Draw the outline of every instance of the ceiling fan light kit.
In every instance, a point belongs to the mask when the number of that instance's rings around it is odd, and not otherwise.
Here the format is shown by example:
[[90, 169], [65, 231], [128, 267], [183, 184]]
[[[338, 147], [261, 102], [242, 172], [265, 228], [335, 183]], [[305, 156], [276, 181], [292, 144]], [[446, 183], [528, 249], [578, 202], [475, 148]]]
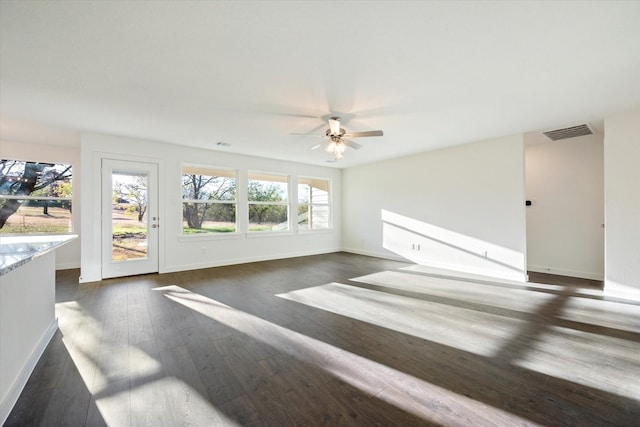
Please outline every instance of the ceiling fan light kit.
[[344, 156], [342, 155], [346, 150], [347, 146], [337, 137], [332, 137], [328, 145], [326, 146], [325, 151], [333, 155], [336, 159], [340, 159]]
[[355, 149], [363, 147], [359, 144], [352, 141], [346, 138], [383, 136], [383, 131], [381, 130], [358, 132], [347, 134], [345, 130], [340, 127], [340, 117], [332, 117], [328, 120], [329, 124], [329, 129], [326, 130], [324, 136], [328, 137], [328, 140], [310, 148], [315, 149], [324, 146], [326, 152], [332, 155], [334, 159], [333, 161], [337, 161], [343, 158], [343, 154], [348, 147]]

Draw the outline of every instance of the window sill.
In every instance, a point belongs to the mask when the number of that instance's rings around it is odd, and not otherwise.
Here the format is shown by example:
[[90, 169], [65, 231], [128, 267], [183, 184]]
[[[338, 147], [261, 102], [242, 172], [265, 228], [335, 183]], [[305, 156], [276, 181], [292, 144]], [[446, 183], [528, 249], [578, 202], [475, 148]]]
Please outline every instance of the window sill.
[[236, 232], [231, 233], [204, 233], [200, 234], [186, 235], [182, 234], [178, 236], [178, 240], [183, 242], [192, 241], [201, 241], [212, 240], [210, 241], [219, 240], [229, 240], [238, 239], [242, 238], [242, 234]]
[[293, 232], [291, 230], [287, 230], [285, 231], [273, 231], [251, 232], [247, 232], [246, 235], [247, 238], [271, 237], [284, 236], [292, 236]]
[[28, 238], [35, 237], [40, 237], [63, 236], [68, 236], [79, 235], [74, 231], [69, 231], [67, 232], [53, 232], [45, 233], [41, 232], [39, 233], [0, 233], [0, 238], [9, 237], [16, 238], [14, 237], [19, 237], [23, 236]]

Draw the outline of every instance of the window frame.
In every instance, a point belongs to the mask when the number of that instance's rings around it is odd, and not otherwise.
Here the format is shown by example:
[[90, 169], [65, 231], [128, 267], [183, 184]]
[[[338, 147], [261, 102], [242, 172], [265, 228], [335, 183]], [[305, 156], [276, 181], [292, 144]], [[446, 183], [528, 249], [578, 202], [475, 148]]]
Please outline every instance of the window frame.
[[[297, 200], [297, 211], [302, 206], [307, 206], [312, 209], [315, 206], [327, 207], [329, 212], [328, 215], [328, 226], [325, 228], [302, 228], [304, 229], [297, 228], [299, 234], [316, 233], [328, 232], [333, 230], [333, 205], [332, 201], [333, 195], [333, 182], [330, 178], [313, 176], [298, 175], [296, 182]], [[327, 192], [328, 194], [326, 203], [305, 203], [301, 201], [299, 192], [301, 184], [304, 185], [300, 180], [310, 180], [327, 181]], [[298, 227], [298, 223], [296, 220], [296, 227]]]
[[[187, 239], [221, 239], [240, 236], [240, 226], [238, 214], [239, 212], [239, 202], [240, 198], [238, 197], [239, 189], [239, 169], [220, 166], [207, 165], [190, 163], [182, 163], [180, 169], [180, 186], [181, 202], [179, 226], [180, 230], [179, 237]], [[228, 173], [235, 181], [236, 194], [234, 200], [214, 200], [192, 199], [185, 199], [183, 189], [184, 183], [183, 179], [184, 175], [196, 175], [194, 174], [185, 173], [185, 168], [199, 169], [212, 172], [221, 171]], [[185, 220], [184, 213], [184, 203], [206, 204], [210, 205], [217, 204], [233, 205], [235, 210], [235, 217], [234, 226], [235, 230], [231, 232], [211, 231], [188, 234], [184, 232], [184, 224]], [[213, 174], [211, 175], [197, 174], [201, 176], [219, 176]]]
[[56, 231], [46, 232], [42, 231], [18, 233], [4, 233], [0, 228], [0, 235], [7, 236], [41, 236], [64, 235], [74, 235], [77, 227], [73, 211], [74, 202], [73, 175], [74, 166], [73, 162], [62, 161], [64, 162], [37, 160], [22, 160], [6, 157], [1, 160], [28, 163], [44, 163], [54, 165], [58, 165], [66, 167], [71, 173], [69, 180], [71, 187], [71, 196], [48, 196], [18, 195], [2, 194], [0, 191], [0, 200], [17, 200], [24, 201], [18, 209], [12, 215], [16, 214], [26, 201], [68, 201], [70, 206], [69, 211], [69, 226], [66, 231]]
[[[247, 170], [247, 177], [245, 189], [246, 193], [244, 200], [246, 203], [246, 235], [250, 237], [257, 236], [280, 235], [293, 234], [291, 218], [292, 206], [292, 176], [286, 173], [268, 172], [256, 170]], [[271, 230], [265, 231], [251, 230], [250, 209], [250, 205], [259, 205], [286, 206], [287, 214], [287, 228], [283, 230]], [[267, 177], [279, 177], [283, 180], [275, 180], [270, 182], [283, 182], [287, 184], [286, 201], [275, 202], [265, 201], [250, 201], [249, 188], [251, 181], [268, 181], [270, 180], [257, 179], [250, 177], [253, 175], [261, 175]]]

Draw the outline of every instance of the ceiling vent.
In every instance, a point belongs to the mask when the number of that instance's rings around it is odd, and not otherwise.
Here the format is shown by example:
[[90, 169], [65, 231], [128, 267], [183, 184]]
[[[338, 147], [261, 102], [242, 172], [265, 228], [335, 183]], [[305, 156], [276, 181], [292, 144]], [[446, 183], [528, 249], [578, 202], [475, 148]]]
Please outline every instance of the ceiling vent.
[[571, 127], [543, 132], [543, 134], [553, 141], [556, 141], [565, 139], [594, 134], [590, 127], [586, 124], [582, 124]]

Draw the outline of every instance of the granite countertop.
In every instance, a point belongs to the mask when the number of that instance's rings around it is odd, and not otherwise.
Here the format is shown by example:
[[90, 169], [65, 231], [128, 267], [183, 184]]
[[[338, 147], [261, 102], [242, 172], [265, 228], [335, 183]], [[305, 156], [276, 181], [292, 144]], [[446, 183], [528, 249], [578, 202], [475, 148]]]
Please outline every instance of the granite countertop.
[[53, 235], [49, 236], [0, 236], [0, 277], [16, 269], [37, 257], [45, 254], [61, 246], [78, 237], [77, 235]]

